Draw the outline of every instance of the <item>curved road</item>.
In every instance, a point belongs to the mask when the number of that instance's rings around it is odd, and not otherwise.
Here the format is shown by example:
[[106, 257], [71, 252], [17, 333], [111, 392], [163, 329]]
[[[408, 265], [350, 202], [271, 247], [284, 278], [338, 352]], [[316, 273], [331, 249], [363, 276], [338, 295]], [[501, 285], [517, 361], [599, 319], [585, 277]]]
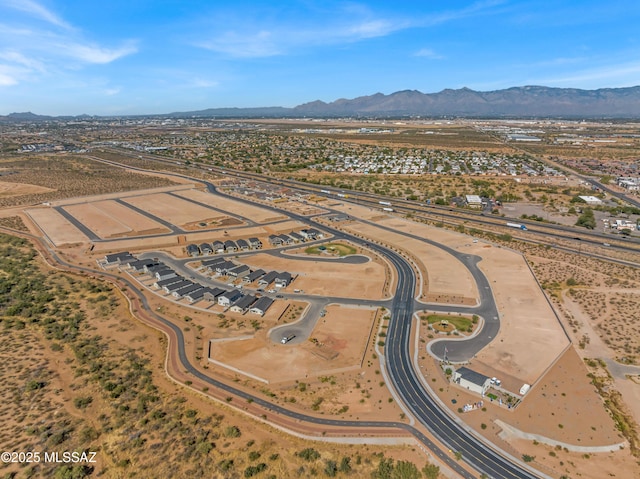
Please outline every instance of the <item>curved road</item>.
[[[399, 254], [380, 245], [368, 243], [356, 237], [324, 225], [323, 229], [340, 238], [368, 247], [388, 258], [396, 269], [398, 274], [396, 294], [393, 300], [392, 313], [387, 334], [385, 361], [394, 387], [412, 413], [425, 426], [444, 444], [451, 450], [462, 454], [462, 459], [475, 469], [495, 478], [533, 479], [539, 477], [515, 462], [499, 454], [486, 444], [482, 442], [441, 409], [432, 398], [419, 379], [412, 364], [410, 350], [410, 337], [414, 308], [415, 276], [411, 265]], [[359, 422], [319, 418], [291, 411], [211, 378], [193, 367], [186, 355], [182, 331], [176, 325], [150, 312], [159, 321], [172, 330], [178, 339], [178, 354], [181, 363], [192, 375], [216, 387], [247, 399], [251, 399], [261, 406], [284, 415], [318, 424], [337, 426], [397, 427], [409, 431], [463, 478], [474, 477], [418, 430], [404, 423], [388, 422]], [[248, 204], [254, 204], [250, 200], [220, 193], [210, 182], [176, 174], [174, 175], [205, 184], [209, 192], [230, 198]], [[289, 217], [304, 222], [309, 221], [306, 217], [286, 212]], [[130, 282], [131, 289], [141, 297], [145, 309], [149, 310], [146, 300]], [[278, 207], [272, 210], [281, 211]], [[493, 298], [488, 292], [491, 302]]]

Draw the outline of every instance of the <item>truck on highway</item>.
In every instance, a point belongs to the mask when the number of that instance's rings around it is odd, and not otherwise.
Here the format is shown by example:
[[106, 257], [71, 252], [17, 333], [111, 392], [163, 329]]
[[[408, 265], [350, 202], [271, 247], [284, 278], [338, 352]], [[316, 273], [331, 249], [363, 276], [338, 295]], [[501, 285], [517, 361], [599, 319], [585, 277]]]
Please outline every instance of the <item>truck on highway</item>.
[[527, 227], [526, 226], [522, 224], [516, 223], [507, 222], [506, 225], [506, 226], [520, 229], [526, 231], [527, 229]]
[[325, 189], [321, 190], [320, 189], [321, 193], [327, 194], [331, 194], [332, 193], [328, 190], [323, 190]]
[[392, 208], [384, 207], [386, 208], [382, 208], [382, 210], [388, 212], [392, 212], [394, 211], [393, 208]]
[[385, 201], [379, 201], [379, 204], [382, 205], [391, 206], [391, 202]]

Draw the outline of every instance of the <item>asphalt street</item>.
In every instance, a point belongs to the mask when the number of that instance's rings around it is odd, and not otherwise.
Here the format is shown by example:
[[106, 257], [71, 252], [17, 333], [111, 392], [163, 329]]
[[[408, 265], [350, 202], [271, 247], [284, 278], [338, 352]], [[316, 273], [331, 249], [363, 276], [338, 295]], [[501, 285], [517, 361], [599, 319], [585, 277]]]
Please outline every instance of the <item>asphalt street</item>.
[[[338, 239], [345, 239], [372, 249], [391, 261], [398, 274], [396, 293], [393, 299], [385, 351], [385, 360], [388, 372], [394, 387], [417, 420], [428, 428], [450, 451], [460, 453], [463, 460], [477, 470], [495, 478], [512, 478], [531, 479], [539, 477], [519, 463], [497, 452], [488, 444], [482, 442], [439, 407], [419, 380], [411, 359], [409, 338], [412, 326], [416, 280], [412, 267], [400, 254], [376, 244], [369, 243], [331, 227], [323, 226], [323, 229], [331, 233]], [[180, 362], [189, 373], [216, 387], [245, 399], [251, 399], [260, 405], [276, 413], [317, 424], [343, 426], [397, 427], [409, 431], [461, 477], [470, 478], [475, 477], [465, 471], [450, 453], [448, 454], [413, 427], [404, 423], [344, 421], [310, 416], [291, 411], [211, 378], [194, 368], [186, 355], [182, 331], [176, 325], [150, 311], [158, 320], [173, 330], [178, 338], [178, 353]], [[219, 194], [250, 205], [255, 202], [217, 192], [213, 184], [204, 182], [211, 194]], [[490, 289], [484, 293], [480, 284], [481, 295], [495, 307]], [[131, 289], [139, 295], [145, 308], [149, 311], [149, 305], [133, 284], [129, 282]], [[291, 218], [308, 223], [308, 218], [288, 212], [284, 212]], [[279, 208], [270, 208], [282, 212]]]

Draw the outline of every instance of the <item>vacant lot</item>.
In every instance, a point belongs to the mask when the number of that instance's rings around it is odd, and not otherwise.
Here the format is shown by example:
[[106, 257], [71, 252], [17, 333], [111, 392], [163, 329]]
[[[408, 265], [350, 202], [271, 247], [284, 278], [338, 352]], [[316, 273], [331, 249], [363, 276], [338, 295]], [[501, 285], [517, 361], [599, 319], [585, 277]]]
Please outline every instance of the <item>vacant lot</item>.
[[12, 183], [17, 183], [25, 185], [29, 188], [36, 186], [45, 188], [45, 191], [36, 191], [18, 196], [0, 197], [0, 207], [35, 204], [59, 199], [115, 192], [120, 192], [176, 184], [167, 178], [140, 174], [107, 165], [84, 158], [65, 154], [55, 154], [53, 155], [29, 155], [16, 158], [8, 158], [0, 159], [0, 167], [12, 173], [10, 177]]
[[275, 256], [262, 253], [243, 257], [243, 262], [252, 267], [270, 270], [286, 271], [298, 276], [289, 288], [303, 289], [306, 294], [341, 297], [369, 299], [381, 299], [385, 296], [384, 290], [388, 274], [385, 264], [377, 258], [364, 264], [350, 264], [342, 263], [338, 266], [335, 262], [328, 260], [313, 261], [293, 258], [289, 256]]
[[231, 215], [237, 215], [259, 223], [281, 220], [286, 217], [269, 210], [237, 201], [218, 195], [214, 195], [201, 190], [192, 189], [179, 192], [178, 195], [187, 198], [209, 205], [213, 207], [227, 212]]
[[361, 368], [369, 332], [372, 327], [375, 311], [334, 306], [327, 308], [327, 315], [319, 321], [310, 338], [309, 342], [298, 346], [275, 344], [268, 340], [268, 331], [260, 331], [250, 338], [212, 342], [211, 358], [271, 383], [277, 383], [353, 370]]

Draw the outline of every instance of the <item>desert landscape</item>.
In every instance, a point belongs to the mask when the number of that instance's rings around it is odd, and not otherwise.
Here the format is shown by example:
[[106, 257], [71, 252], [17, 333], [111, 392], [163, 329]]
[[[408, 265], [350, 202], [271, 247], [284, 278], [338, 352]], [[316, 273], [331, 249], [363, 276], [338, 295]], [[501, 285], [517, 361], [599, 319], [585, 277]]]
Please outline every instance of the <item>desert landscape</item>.
[[[473, 230], [349, 201], [303, 193], [257, 181], [229, 180], [217, 173], [195, 175], [190, 182], [175, 163], [163, 171], [122, 170], [163, 184], [138, 189], [84, 189], [82, 196], [58, 196], [61, 180], [25, 175], [34, 188], [14, 189], [14, 204], [6, 205], [1, 226], [40, 237], [33, 239], [43, 255], [64, 269], [107, 280], [114, 289], [108, 293], [85, 294], [80, 303], [91, 311], [86, 327], [113, 342], [140, 349], [163, 382], [161, 403], [169, 408], [177, 386], [194, 410], [221, 411], [257, 439], [244, 449], [229, 426], [217, 426], [217, 440], [200, 442], [204, 466], [236, 456], [228, 451], [249, 451], [251, 457], [233, 459], [236, 473], [259, 467], [287, 477], [300, 461], [296, 451], [261, 464], [259, 457], [274, 457], [275, 431], [288, 431], [303, 445], [304, 439], [322, 441], [322, 451], [336, 451], [324, 441], [366, 443], [367, 458], [357, 474], [371, 474], [382, 461], [377, 444], [386, 444], [395, 460], [424, 464], [426, 456], [407, 432], [385, 425], [371, 430], [309, 424], [275, 414], [262, 404], [263, 400], [299, 414], [348, 421], [393, 421], [419, 429], [435, 440], [431, 432], [419, 424], [391, 383], [386, 361], [388, 333], [394, 313], [391, 302], [401, 278], [390, 260], [374, 248], [388, 248], [407, 260], [416, 278], [412, 354], [423, 387], [460, 420], [513, 457], [550, 476], [593, 477], [594, 470], [616, 474], [636, 468], [638, 376], [633, 305], [640, 278], [636, 269], [539, 246], [515, 240], [509, 235]], [[428, 324], [425, 318], [434, 307], [446, 318], [447, 308], [474, 308], [480, 304], [480, 292], [472, 274], [452, 253], [479, 257], [478, 267], [488, 281], [499, 314], [500, 330], [489, 344], [463, 364], [450, 364], [429, 353], [432, 341], [451, 338], [451, 328]], [[261, 317], [203, 300], [191, 302], [153, 288], [153, 273], [131, 271], [126, 265], [104, 266], [105, 255], [122, 251], [170, 259], [173, 265], [185, 265], [192, 280], [275, 300]], [[284, 287], [263, 287], [223, 275], [200, 275], [200, 263], [219, 256], [255, 270], [290, 272], [294, 280]], [[108, 407], [108, 396], [90, 381], [60, 403], [79, 424]], [[187, 244], [244, 239], [258, 237], [264, 248], [191, 258], [186, 253]], [[471, 394], [450, 381], [449, 369], [465, 366], [484, 376], [500, 378], [500, 388], [490, 387], [488, 397]], [[287, 235], [312, 227], [324, 232], [325, 239], [276, 247], [269, 244], [270, 235]], [[56, 384], [55, 390], [71, 390], [68, 370], [55, 367], [42, 382]], [[114, 456], [106, 446], [100, 456], [105, 471], [126, 467], [127, 455]], [[454, 331], [457, 340], [474, 339], [487, 319], [468, 316], [469, 331]], [[308, 473], [335, 460], [334, 452], [322, 452]], [[108, 160], [139, 167], [140, 159], [112, 154]], [[303, 335], [283, 344], [279, 339], [290, 328], [302, 328]], [[151, 447], [161, 436], [143, 431], [140, 448]], [[193, 369], [186, 369], [175, 349], [181, 336], [185, 355]], [[428, 454], [429, 460], [450, 478], [450, 465]], [[45, 201], [21, 205], [24, 195], [50, 195]], [[198, 178], [212, 180], [220, 193], [206, 192]], [[75, 158], [68, 164], [90, 169], [91, 160]], [[229, 393], [214, 385], [219, 383], [235, 387], [240, 393]], [[34, 328], [32, 342], [50, 341]], [[484, 406], [465, 412], [464, 406], [481, 400]], [[468, 467], [455, 450], [450, 452], [462, 467]], [[532, 387], [525, 395], [517, 393], [523, 383]], [[97, 161], [106, 172], [119, 167]], [[115, 318], [105, 301], [120, 309]], [[172, 171], [181, 171], [179, 181], [172, 182]], [[266, 192], [277, 200], [266, 199], [255, 192]], [[351, 240], [338, 239], [342, 233], [353, 235]]]

